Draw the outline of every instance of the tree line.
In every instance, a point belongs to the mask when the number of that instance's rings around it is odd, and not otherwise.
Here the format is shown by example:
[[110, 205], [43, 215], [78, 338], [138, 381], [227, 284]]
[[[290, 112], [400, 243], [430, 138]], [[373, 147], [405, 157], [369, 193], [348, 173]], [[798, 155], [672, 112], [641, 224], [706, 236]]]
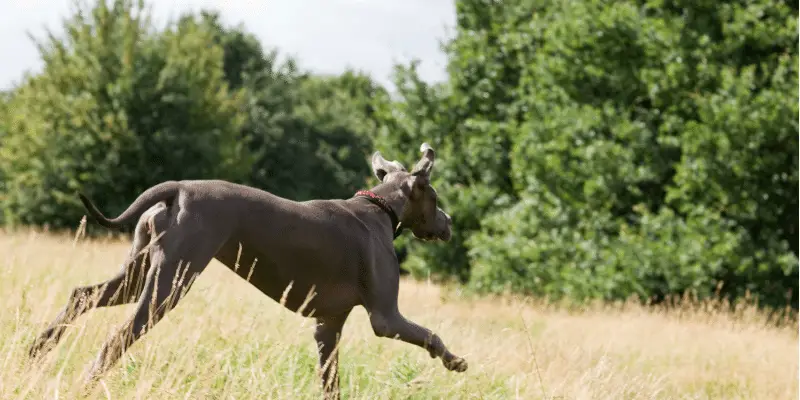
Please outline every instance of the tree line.
[[373, 183], [367, 157], [374, 149], [404, 162], [416, 159], [419, 143], [426, 140], [438, 150], [434, 185], [454, 223], [454, 239], [448, 244], [420, 244], [404, 236], [396, 242], [405, 266], [413, 275], [456, 281], [480, 293], [508, 292], [576, 301], [638, 298], [658, 301], [690, 291], [699, 296], [756, 297], [764, 306], [798, 306], [798, 96], [797, 3], [768, 0], [713, 2], [670, 0], [594, 0], [570, 2], [543, 0], [456, 0], [457, 30], [443, 48], [448, 57], [447, 80], [436, 84], [421, 80], [414, 62], [394, 68], [395, 92], [390, 92], [364, 73], [353, 69], [338, 75], [317, 75], [300, 67], [300, 61], [266, 48], [242, 26], [225, 26], [215, 12], [186, 13], [162, 28], [152, 24], [143, 1], [113, 0], [80, 5], [63, 23], [64, 34], [36, 39], [44, 68], [0, 97], [0, 218], [6, 227], [25, 225], [74, 228], [84, 213], [75, 193], [84, 190], [111, 215], [120, 212], [144, 189], [163, 180], [215, 178], [249, 184], [292, 199], [344, 198]]

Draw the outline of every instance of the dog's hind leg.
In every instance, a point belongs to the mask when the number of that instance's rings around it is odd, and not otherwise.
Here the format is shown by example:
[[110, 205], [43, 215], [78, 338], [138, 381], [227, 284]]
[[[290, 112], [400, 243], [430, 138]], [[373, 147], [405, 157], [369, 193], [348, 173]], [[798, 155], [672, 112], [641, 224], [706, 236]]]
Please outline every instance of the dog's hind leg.
[[137, 300], [143, 289], [148, 267], [146, 249], [149, 243], [155, 238], [150, 228], [153, 224], [153, 218], [166, 218], [165, 206], [161, 204], [151, 208], [140, 220], [136, 228], [130, 253], [123, 265], [120, 272], [110, 279], [101, 283], [74, 288], [65, 306], [57, 316], [37, 338], [29, 348], [29, 354], [30, 358], [36, 358], [44, 354], [59, 342], [67, 326], [80, 316], [93, 308], [107, 307], [132, 303]]
[[133, 316], [105, 342], [89, 372], [85, 383], [90, 384], [116, 363], [123, 353], [165, 316], [167, 312], [174, 308], [190, 289], [195, 278], [203, 271], [224, 242], [224, 236], [219, 232], [215, 232], [211, 229], [201, 229], [199, 221], [186, 218], [186, 223], [173, 226], [169, 229], [158, 244], [154, 245], [150, 252], [151, 266], [144, 289]]

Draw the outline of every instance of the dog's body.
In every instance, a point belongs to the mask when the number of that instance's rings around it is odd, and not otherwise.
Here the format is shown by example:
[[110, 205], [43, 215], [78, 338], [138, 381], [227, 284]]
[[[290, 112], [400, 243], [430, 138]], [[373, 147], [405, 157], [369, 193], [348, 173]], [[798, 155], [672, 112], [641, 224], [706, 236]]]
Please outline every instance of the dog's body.
[[66, 307], [31, 346], [31, 356], [37, 356], [59, 340], [66, 325], [90, 308], [83, 299], [89, 296], [97, 297], [95, 308], [138, 302], [136, 313], [104, 346], [90, 370], [89, 380], [99, 376], [115, 363], [122, 353], [166, 314], [189, 289], [195, 277], [215, 258], [274, 300], [282, 302], [288, 309], [317, 319], [315, 338], [319, 347], [320, 363], [326, 396], [339, 397], [335, 347], [346, 319], [353, 307], [360, 305], [366, 307], [375, 335], [396, 338], [425, 348], [434, 357], [440, 357], [449, 370], [464, 371], [468, 367], [465, 361], [449, 352], [440, 339], [430, 331], [405, 319], [397, 308], [399, 269], [392, 242], [396, 231], [395, 220], [410, 228], [419, 238], [450, 240], [450, 219], [436, 204], [436, 198], [429, 179], [433, 163], [433, 150], [423, 144], [424, 157], [410, 174], [398, 162], [387, 162], [377, 152], [373, 157], [373, 171], [382, 182], [368, 194], [345, 200], [318, 200], [295, 202], [258, 189], [219, 180], [165, 182], [149, 188], [119, 217], [107, 220], [84, 195], [81, 199], [92, 217], [104, 226], [114, 228], [137, 223], [131, 254], [118, 275], [103, 283], [75, 289]]
[[[180, 233], [185, 235], [187, 230], [193, 231], [192, 236], [202, 236], [206, 250], [205, 259], [213, 257], [233, 270], [271, 298], [280, 301], [285, 290], [292, 285], [284, 299], [286, 308], [296, 312], [313, 288], [316, 294], [301, 312], [307, 316], [313, 311], [315, 318], [336, 315], [364, 302], [364, 294], [353, 285], [361, 278], [376, 278], [377, 271], [369, 271], [375, 265], [362, 262], [361, 258], [375, 248], [380, 249], [375, 256], [382, 257], [385, 249], [393, 250], [387, 215], [379, 208], [360, 197], [344, 200], [314, 200], [306, 202], [294, 202], [257, 189], [224, 181], [182, 181], [161, 183], [144, 193], [156, 204], [143, 203], [147, 209], [159, 203], [163, 204], [156, 214], [147, 216], [155, 221], [155, 231], [169, 233], [169, 227], [187, 227]], [[389, 260], [380, 260], [379, 264], [387, 264]]]

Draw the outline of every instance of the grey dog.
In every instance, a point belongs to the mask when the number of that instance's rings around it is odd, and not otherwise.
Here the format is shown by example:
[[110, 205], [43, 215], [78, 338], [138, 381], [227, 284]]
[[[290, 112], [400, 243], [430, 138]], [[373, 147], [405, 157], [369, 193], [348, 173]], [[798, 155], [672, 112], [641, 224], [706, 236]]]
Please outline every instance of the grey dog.
[[398, 308], [399, 267], [392, 241], [406, 227], [419, 239], [450, 241], [452, 220], [437, 204], [437, 194], [430, 182], [436, 153], [428, 144], [422, 144], [421, 158], [410, 173], [398, 161], [386, 161], [378, 151], [372, 155], [372, 170], [381, 183], [367, 191], [361, 191], [349, 199], [292, 201], [255, 188], [219, 180], [166, 181], [147, 189], [118, 217], [111, 219], [105, 217], [85, 195], [79, 195], [89, 214], [100, 224], [109, 228], [118, 228], [136, 223], [131, 251], [119, 274], [104, 282], [74, 289], [65, 307], [31, 345], [30, 356], [35, 359], [56, 345], [68, 324], [93, 307], [104, 307], [137, 302], [135, 313], [105, 344], [88, 370], [87, 383], [93, 382], [113, 365], [129, 347], [176, 305], [214, 257], [272, 299], [280, 301], [290, 310], [316, 319], [315, 339], [318, 347], [320, 373], [325, 398], [340, 398], [336, 348], [345, 322], [352, 309], [359, 304], [367, 310], [374, 333], [380, 337], [394, 338], [426, 349], [432, 358], [439, 357], [448, 370], [462, 372], [467, 369], [467, 362], [449, 351], [437, 334], [403, 317]]

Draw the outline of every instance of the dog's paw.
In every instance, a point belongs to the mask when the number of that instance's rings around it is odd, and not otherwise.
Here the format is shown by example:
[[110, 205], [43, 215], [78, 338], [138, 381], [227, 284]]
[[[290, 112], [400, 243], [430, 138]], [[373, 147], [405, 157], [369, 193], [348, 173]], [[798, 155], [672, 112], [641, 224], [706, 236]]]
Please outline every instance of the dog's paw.
[[466, 371], [468, 367], [468, 362], [464, 359], [459, 357], [455, 357], [447, 361], [443, 360], [443, 363], [446, 368], [451, 371], [462, 372]]

